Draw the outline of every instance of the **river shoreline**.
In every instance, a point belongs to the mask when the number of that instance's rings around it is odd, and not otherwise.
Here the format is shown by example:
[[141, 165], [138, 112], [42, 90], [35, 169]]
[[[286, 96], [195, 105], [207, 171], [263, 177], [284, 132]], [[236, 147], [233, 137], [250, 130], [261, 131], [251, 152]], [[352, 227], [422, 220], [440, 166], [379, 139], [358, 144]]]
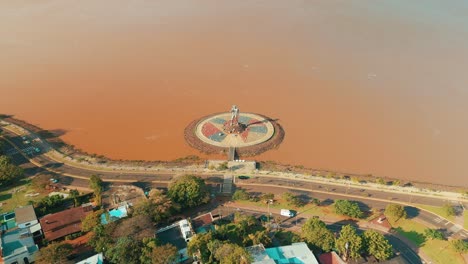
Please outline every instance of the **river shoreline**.
[[[34, 133], [53, 147], [57, 151], [68, 159], [86, 163], [90, 165], [106, 164], [107, 167], [119, 166], [128, 167], [137, 167], [148, 168], [153, 167], [182, 169], [187, 168], [203, 168], [205, 165], [205, 160], [195, 155], [188, 156], [169, 161], [127, 160], [120, 159], [118, 160], [108, 158], [103, 155], [92, 154], [80, 149], [77, 149], [72, 145], [65, 142], [61, 139], [59, 134], [54, 134], [54, 131], [48, 131], [22, 120], [6, 115], [0, 115], [0, 119]], [[402, 180], [395, 178], [383, 178], [370, 175], [359, 174], [309, 168], [299, 165], [284, 164], [274, 161], [259, 161], [258, 164], [258, 170], [268, 171], [282, 173], [309, 175], [318, 178], [323, 178], [328, 180], [345, 181], [350, 181], [356, 184], [371, 184], [378, 183], [383, 186], [389, 186], [412, 187], [418, 189], [431, 191], [435, 192], [440, 191], [449, 192], [466, 193], [466, 188], [459, 186], [454, 186], [435, 184], [423, 182]]]

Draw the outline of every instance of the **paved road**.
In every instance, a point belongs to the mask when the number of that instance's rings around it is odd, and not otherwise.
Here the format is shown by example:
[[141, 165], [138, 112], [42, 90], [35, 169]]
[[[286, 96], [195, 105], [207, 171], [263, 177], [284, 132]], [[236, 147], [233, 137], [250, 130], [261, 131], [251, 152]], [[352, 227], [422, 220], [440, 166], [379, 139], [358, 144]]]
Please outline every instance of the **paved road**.
[[[111, 182], [145, 183], [160, 187], [165, 187], [172, 177], [181, 172], [163, 173], [142, 173], [136, 172], [128, 173], [116, 171], [112, 172], [95, 171], [71, 166], [50, 159], [44, 155], [45, 147], [29, 138], [24, 139], [9, 132], [5, 131], [5, 136], [14, 145], [6, 144], [5, 149], [6, 153], [12, 157], [15, 163], [20, 164], [25, 168], [28, 175], [34, 175], [40, 172], [60, 179], [61, 184], [86, 188], [88, 184], [87, 178], [93, 174], [99, 174], [103, 179], [107, 179]], [[263, 176], [261, 177], [253, 177], [247, 180], [237, 180], [238, 185], [243, 187], [252, 192], [272, 192], [280, 195], [286, 190], [296, 193], [314, 197], [324, 201], [332, 202], [337, 199], [350, 199], [359, 201], [364, 210], [368, 207], [382, 209], [391, 202], [415, 203], [440, 206], [448, 202], [440, 199], [400, 193], [392, 193], [376, 190], [362, 189], [331, 184], [317, 183], [295, 179], [284, 179], [272, 176]], [[468, 232], [460, 227], [449, 222], [435, 215], [411, 206], [406, 206], [408, 216], [446, 231], [447, 235], [457, 238], [468, 238]], [[223, 182], [224, 175], [208, 173], [199, 175], [207, 179], [214, 189]], [[31, 163], [23, 155], [38, 161], [42, 166], [38, 167]], [[402, 254], [408, 248], [400, 245]], [[402, 242], [395, 240], [391, 243], [397, 244]]]
[[[298, 186], [280, 186], [251, 185], [248, 183], [238, 185], [243, 188], [244, 188], [249, 192], [258, 193], [269, 192], [280, 195], [286, 191], [294, 193], [297, 195], [304, 195], [304, 197], [313, 197], [330, 204], [334, 202], [334, 200], [341, 199], [351, 199], [359, 202], [361, 209], [365, 210], [369, 210], [369, 208], [379, 209], [383, 209], [391, 202], [385, 201], [375, 200], [370, 197], [355, 197], [349, 198], [346, 194], [334, 193], [328, 193], [319, 191], [301, 190], [297, 190]], [[431, 225], [435, 228], [445, 231], [446, 235], [455, 238], [468, 238], [468, 232], [457, 225], [451, 223], [446, 220], [443, 220], [438, 216], [429, 212], [421, 210], [415, 207], [409, 206], [405, 206], [409, 219], [414, 219], [423, 223]]]

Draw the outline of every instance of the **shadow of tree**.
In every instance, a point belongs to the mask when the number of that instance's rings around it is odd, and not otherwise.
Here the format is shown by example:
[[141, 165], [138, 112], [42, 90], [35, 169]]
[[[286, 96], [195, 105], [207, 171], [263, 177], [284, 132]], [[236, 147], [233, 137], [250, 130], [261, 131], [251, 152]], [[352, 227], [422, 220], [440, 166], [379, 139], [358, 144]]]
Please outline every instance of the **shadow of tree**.
[[426, 241], [426, 237], [422, 234], [418, 232], [414, 231], [407, 231], [403, 229], [400, 227], [396, 228], [395, 227], [395, 231], [413, 242], [414, 243], [419, 247], [424, 246], [424, 245]]
[[410, 206], [405, 206], [404, 209], [405, 210], [407, 214], [407, 218], [410, 219], [417, 217], [420, 213], [420, 209]]

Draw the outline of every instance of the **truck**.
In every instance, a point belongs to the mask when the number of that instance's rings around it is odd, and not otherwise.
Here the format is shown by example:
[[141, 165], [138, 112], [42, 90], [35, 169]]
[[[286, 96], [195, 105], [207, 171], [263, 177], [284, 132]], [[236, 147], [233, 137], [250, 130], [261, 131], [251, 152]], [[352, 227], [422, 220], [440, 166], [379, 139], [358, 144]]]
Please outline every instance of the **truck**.
[[282, 216], [293, 217], [295, 216], [295, 212], [291, 210], [285, 209], [281, 209], [280, 213]]

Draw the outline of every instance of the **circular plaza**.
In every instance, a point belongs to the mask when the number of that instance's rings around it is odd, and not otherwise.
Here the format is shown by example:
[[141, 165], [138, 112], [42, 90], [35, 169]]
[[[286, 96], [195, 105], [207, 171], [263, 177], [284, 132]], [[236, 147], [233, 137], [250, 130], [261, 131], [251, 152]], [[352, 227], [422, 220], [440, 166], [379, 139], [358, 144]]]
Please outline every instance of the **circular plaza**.
[[190, 146], [199, 150], [205, 153], [225, 153], [231, 148], [235, 148], [238, 154], [242, 156], [253, 156], [279, 146], [284, 137], [284, 132], [280, 125], [274, 120], [263, 115], [252, 113], [240, 113], [238, 107], [234, 105], [230, 112], [220, 113], [207, 116], [193, 121], [185, 130], [185, 139]]

